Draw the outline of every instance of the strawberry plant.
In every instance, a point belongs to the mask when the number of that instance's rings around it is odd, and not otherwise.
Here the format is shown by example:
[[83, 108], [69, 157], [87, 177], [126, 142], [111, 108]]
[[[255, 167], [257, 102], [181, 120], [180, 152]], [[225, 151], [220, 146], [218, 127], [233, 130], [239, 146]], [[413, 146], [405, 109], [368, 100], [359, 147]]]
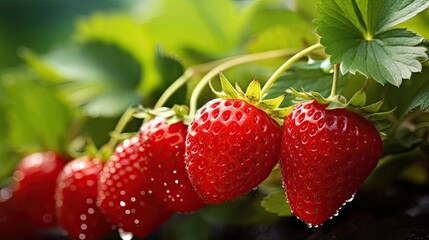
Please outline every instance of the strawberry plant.
[[[429, 183], [428, 116], [429, 103], [428, 46], [429, 31], [426, 25], [429, 3], [424, 0], [387, 0], [373, 1], [341, 0], [239, 1], [149, 0], [144, 3], [124, 3], [119, 12], [100, 11], [77, 19], [72, 40], [41, 55], [39, 49], [20, 48], [18, 53], [26, 65], [0, 72], [0, 177], [2, 181], [0, 193], [0, 238], [22, 238], [17, 229], [28, 228], [30, 237], [64, 237], [65, 232], [72, 239], [129, 239], [134, 238], [163, 239], [259, 239], [307, 238], [312, 239], [385, 239], [396, 237], [395, 227], [384, 229], [386, 222], [397, 222], [405, 239], [423, 238], [427, 232], [429, 216], [426, 209]], [[34, 168], [18, 160], [55, 152], [75, 157], [66, 166], [64, 160], [43, 164], [39, 157]]]

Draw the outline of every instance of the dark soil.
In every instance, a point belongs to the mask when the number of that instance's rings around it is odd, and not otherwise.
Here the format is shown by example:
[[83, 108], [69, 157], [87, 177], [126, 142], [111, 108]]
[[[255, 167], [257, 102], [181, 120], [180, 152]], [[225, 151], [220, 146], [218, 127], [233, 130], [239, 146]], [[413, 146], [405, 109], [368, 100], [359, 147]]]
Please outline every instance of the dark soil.
[[278, 240], [283, 239], [302, 240], [373, 240], [420, 240], [429, 239], [429, 185], [419, 186], [405, 182], [396, 182], [387, 187], [382, 190], [362, 191], [357, 193], [354, 200], [346, 205], [340, 212], [339, 216], [327, 222], [318, 228], [308, 229], [306, 225], [299, 220], [293, 217], [283, 218], [274, 224], [242, 227], [233, 226], [219, 229], [212, 240], [225, 240], [229, 239], [240, 240]]

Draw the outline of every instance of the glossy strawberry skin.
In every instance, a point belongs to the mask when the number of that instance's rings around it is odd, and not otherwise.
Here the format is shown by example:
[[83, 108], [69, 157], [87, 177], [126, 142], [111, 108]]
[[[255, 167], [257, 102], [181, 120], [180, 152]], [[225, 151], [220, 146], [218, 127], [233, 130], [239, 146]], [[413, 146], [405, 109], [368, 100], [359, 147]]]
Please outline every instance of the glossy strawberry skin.
[[102, 239], [108, 236], [112, 230], [112, 225], [101, 211], [96, 205], [98, 176], [102, 169], [104, 164], [98, 159], [85, 156], [80, 158], [75, 159], [68, 163], [60, 173], [57, 180], [57, 186], [55, 195], [56, 203], [56, 212], [58, 221], [67, 232], [70, 237], [74, 239]]
[[23, 212], [39, 227], [50, 227], [56, 225], [57, 223], [55, 215], [55, 202], [54, 197], [56, 185], [56, 180], [59, 173], [63, 168], [66, 163], [65, 158], [56, 153], [51, 151], [34, 153], [23, 158], [17, 166], [13, 175], [14, 181], [13, 185], [15, 202], [16, 206]]
[[266, 113], [252, 105], [242, 100], [228, 100], [214, 99], [206, 104], [199, 110], [190, 126], [186, 141], [186, 148], [185, 161], [190, 179], [198, 193], [206, 203], [221, 203], [235, 198], [245, 194], [260, 184], [269, 174], [277, 162], [280, 148], [281, 131], [279, 125]]
[[184, 156], [185, 148], [185, 141], [188, 127], [182, 121], [171, 124], [166, 122], [165, 118], [157, 117], [143, 125], [139, 134], [140, 140], [144, 151], [142, 155], [147, 163], [147, 178], [151, 187], [154, 196], [164, 203], [170, 210], [177, 212], [191, 212], [199, 209], [205, 205], [192, 186], [185, 168]]
[[16, 207], [15, 199], [10, 188], [2, 188], [0, 191], [0, 238], [5, 239], [28, 240], [39, 239], [36, 233], [36, 227], [32, 224], [24, 213], [20, 209]]
[[111, 217], [113, 221], [118, 227], [126, 232], [130, 232], [135, 236], [140, 237], [144, 237], [157, 228], [170, 217], [171, 211], [164, 206], [163, 202], [154, 197], [146, 177], [147, 163], [141, 156], [143, 149], [137, 135], [123, 141], [115, 150], [109, 161], [105, 165], [100, 175], [99, 180], [97, 204], [103, 211], [107, 215]]
[[382, 143], [379, 133], [373, 125], [361, 116], [344, 109], [326, 110], [326, 105], [322, 105], [314, 101], [299, 104], [289, 116], [285, 118], [280, 158], [280, 165], [289, 203], [295, 215], [308, 224], [315, 225], [320, 225], [336, 213], [354, 194], [376, 166], [382, 151]]

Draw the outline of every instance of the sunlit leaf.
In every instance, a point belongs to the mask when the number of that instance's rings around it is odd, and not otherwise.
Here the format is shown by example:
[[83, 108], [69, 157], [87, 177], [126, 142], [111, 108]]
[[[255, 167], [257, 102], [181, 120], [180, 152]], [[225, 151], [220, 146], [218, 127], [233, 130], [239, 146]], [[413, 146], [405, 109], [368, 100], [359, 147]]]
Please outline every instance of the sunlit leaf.
[[331, 55], [331, 62], [340, 64], [341, 73], [360, 73], [377, 81], [382, 84], [387, 82], [396, 86], [400, 86], [403, 79], [409, 79], [412, 73], [421, 71], [422, 67], [420, 61], [427, 59], [426, 48], [418, 46], [424, 39], [416, 33], [403, 29], [389, 29], [392, 27], [414, 16], [429, 6], [429, 2], [425, 0], [408, 0], [404, 1], [388, 0], [373, 1], [363, 0], [322, 0], [318, 6], [319, 15], [316, 21], [317, 27], [317, 32], [321, 37], [320, 41], [326, 48], [326, 52]]
[[141, 23], [137, 23], [130, 15], [114, 13], [95, 13], [86, 18], [82, 18], [77, 21], [75, 37], [78, 41], [86, 43], [91, 42], [101, 42], [121, 48], [121, 49], [134, 57], [138, 62], [143, 70], [141, 74], [138, 91], [143, 94], [146, 95], [152, 92], [160, 83], [160, 77], [155, 62], [155, 56], [156, 44], [153, 38], [153, 33], [150, 34], [146, 33]]
[[29, 152], [46, 149], [59, 151], [63, 151], [66, 143], [66, 135], [73, 116], [73, 112], [70, 107], [62, 100], [52, 87], [42, 85], [31, 78], [25, 72], [19, 73], [11, 73], [2, 75], [2, 79], [7, 95], [7, 106], [6, 117], [8, 129], [7, 134], [8, 144], [21, 152]]
[[[130, 55], [113, 46], [97, 43], [90, 43], [82, 45], [70, 45], [58, 48], [38, 60], [45, 66], [49, 66], [51, 71], [62, 78], [61, 88], [72, 103], [83, 108], [86, 113], [94, 117], [101, 116], [115, 116], [119, 115], [132, 104], [139, 103], [141, 99], [136, 90], [138, 85], [142, 70], [138, 62]], [[36, 72], [43, 78], [46, 74], [39, 68], [34, 68], [35, 57], [33, 56], [30, 61], [27, 60]]]
[[269, 196], [265, 197], [261, 203], [261, 206], [267, 210], [267, 211], [278, 215], [283, 217], [286, 216], [291, 216], [292, 214], [289, 204], [287, 204], [286, 200], [285, 191], [281, 191], [276, 193], [268, 195]]
[[259, 52], [277, 49], [289, 48], [293, 48], [300, 49], [304, 48], [310, 44], [313, 44], [317, 42], [317, 38], [313, 31], [305, 31], [305, 26], [301, 27], [304, 27], [304, 31], [295, 31], [296, 27], [287, 25], [285, 26], [281, 26], [270, 28], [254, 36], [248, 44], [248, 48], [249, 52]]
[[149, 19], [144, 25], [145, 29], [154, 37], [156, 42], [160, 42], [167, 52], [173, 51], [177, 52], [184, 58], [183, 51], [186, 48], [191, 48], [195, 51], [198, 51], [210, 54], [216, 54], [230, 50], [237, 46], [241, 24], [240, 13], [234, 2], [228, 0], [206, 1], [184, 0], [180, 1], [172, 0], [168, 0], [160, 1], [156, 0], [161, 6], [157, 18]]

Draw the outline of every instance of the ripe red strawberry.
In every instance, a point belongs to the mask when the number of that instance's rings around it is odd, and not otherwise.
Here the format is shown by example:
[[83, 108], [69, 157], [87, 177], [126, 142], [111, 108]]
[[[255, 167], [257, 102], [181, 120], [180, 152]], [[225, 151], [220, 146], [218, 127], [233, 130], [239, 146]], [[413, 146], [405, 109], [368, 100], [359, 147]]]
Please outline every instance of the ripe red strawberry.
[[13, 185], [15, 201], [16, 206], [22, 210], [38, 227], [49, 227], [54, 225], [57, 223], [55, 215], [55, 203], [54, 196], [56, 184], [56, 180], [59, 173], [63, 168], [66, 162], [64, 158], [55, 152], [49, 151], [46, 152], [34, 153], [23, 158], [17, 167], [13, 175], [14, 179], [14, 185]]
[[9, 188], [2, 188], [0, 191], [0, 239], [8, 239], [25, 240], [36, 239], [37, 237], [35, 233], [36, 228], [33, 225], [22, 212], [16, 207], [14, 203], [15, 199], [12, 195], [12, 190]]
[[186, 163], [190, 179], [197, 191], [206, 203], [220, 203], [238, 197], [250, 191], [263, 181], [269, 174], [277, 162], [280, 148], [281, 130], [279, 124], [263, 111], [243, 100], [235, 99], [224, 100], [220, 99], [214, 99], [206, 104], [199, 110], [190, 126], [186, 142]]
[[166, 204], [166, 206], [173, 211], [180, 212], [189, 212], [197, 210], [205, 205], [195, 191], [190, 181], [185, 168], [184, 156], [185, 146], [185, 140], [187, 132], [187, 126], [182, 122], [177, 122], [170, 125], [163, 117], [157, 117], [143, 125], [139, 134], [140, 140], [144, 150], [143, 157], [147, 163], [147, 170], [146, 175], [154, 195]]
[[322, 105], [315, 101], [310, 101], [298, 105], [289, 116], [285, 118], [281, 148], [280, 163], [288, 200], [292, 210], [299, 218], [310, 226], [320, 225], [332, 216], [338, 214], [339, 210], [353, 195], [376, 166], [382, 150], [382, 142], [378, 131], [371, 123], [361, 116], [345, 109], [326, 110], [326, 104]]
[[162, 201], [160, 201], [152, 195], [147, 178], [147, 162], [142, 157], [143, 148], [140, 143], [138, 136], [135, 136], [123, 141], [116, 149], [109, 162], [106, 163], [99, 177], [99, 185], [98, 204], [105, 214], [111, 217], [118, 227], [138, 237], [143, 237], [157, 228], [170, 217], [171, 211], [165, 208]]
[[67, 232], [70, 237], [74, 239], [102, 239], [110, 234], [112, 230], [112, 225], [101, 211], [96, 205], [98, 176], [104, 166], [103, 162], [96, 158], [92, 158], [85, 156], [74, 160], [68, 163], [60, 173], [57, 180], [57, 185], [55, 197], [56, 201], [56, 212], [58, 221]]

